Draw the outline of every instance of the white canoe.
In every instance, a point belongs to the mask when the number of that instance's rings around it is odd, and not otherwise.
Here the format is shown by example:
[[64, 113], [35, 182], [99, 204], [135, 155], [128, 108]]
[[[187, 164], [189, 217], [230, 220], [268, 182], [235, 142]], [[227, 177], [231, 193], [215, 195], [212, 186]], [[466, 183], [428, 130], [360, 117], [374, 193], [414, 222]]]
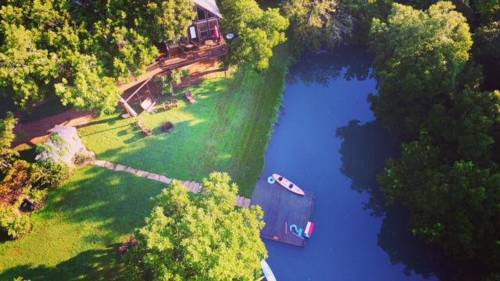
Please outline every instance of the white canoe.
[[289, 191], [299, 195], [304, 196], [305, 194], [303, 190], [297, 186], [292, 182], [284, 177], [278, 174], [273, 174], [272, 177], [282, 186]]
[[265, 260], [261, 260], [261, 267], [264, 275], [267, 281], [277, 281], [277, 280], [272, 271], [270, 267]]

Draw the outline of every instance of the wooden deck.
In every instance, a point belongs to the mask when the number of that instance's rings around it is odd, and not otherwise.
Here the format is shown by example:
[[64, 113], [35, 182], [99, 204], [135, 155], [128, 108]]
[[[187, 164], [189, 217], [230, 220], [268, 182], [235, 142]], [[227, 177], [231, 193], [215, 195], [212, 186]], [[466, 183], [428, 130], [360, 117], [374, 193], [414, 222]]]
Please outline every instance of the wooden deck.
[[140, 76], [132, 78], [132, 80], [128, 82], [119, 85], [119, 89], [122, 93], [153, 77], [159, 74], [175, 69], [181, 68], [201, 61], [213, 59], [217, 59], [227, 54], [227, 46], [224, 44], [220, 44], [218, 45], [205, 45], [201, 46], [198, 50], [186, 53], [183, 56], [175, 57], [161, 61], [162, 62], [157, 62], [147, 67], [146, 73]]
[[260, 235], [264, 238], [295, 246], [303, 247], [306, 240], [297, 237], [289, 231], [289, 225], [294, 224], [300, 228], [304, 229], [307, 223], [311, 218], [313, 210], [313, 204], [314, 200], [312, 195], [307, 193], [307, 188], [305, 191], [307, 196], [298, 196], [288, 191], [276, 184], [272, 185], [261, 179], [257, 184], [251, 200], [252, 205], [259, 205], [264, 211], [264, 220], [266, 224]]

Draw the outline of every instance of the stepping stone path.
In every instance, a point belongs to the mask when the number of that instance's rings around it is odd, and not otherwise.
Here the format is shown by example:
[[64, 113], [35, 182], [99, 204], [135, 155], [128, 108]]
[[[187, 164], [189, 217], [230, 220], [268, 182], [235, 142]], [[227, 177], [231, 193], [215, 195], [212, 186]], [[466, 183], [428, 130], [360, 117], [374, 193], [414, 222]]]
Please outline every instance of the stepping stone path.
[[[169, 178], [165, 176], [141, 170], [136, 169], [123, 165], [119, 164], [115, 164], [111, 162], [103, 160], [94, 160], [91, 164], [111, 170], [119, 172], [124, 172], [132, 174], [136, 176], [141, 177], [160, 182], [166, 184], [172, 184], [173, 179]], [[200, 193], [203, 186], [199, 183], [194, 181], [184, 181], [183, 186], [189, 191], [195, 193]], [[239, 196], [238, 196], [235, 203], [238, 207], [245, 208], [249, 208], [251, 204], [251, 199]]]

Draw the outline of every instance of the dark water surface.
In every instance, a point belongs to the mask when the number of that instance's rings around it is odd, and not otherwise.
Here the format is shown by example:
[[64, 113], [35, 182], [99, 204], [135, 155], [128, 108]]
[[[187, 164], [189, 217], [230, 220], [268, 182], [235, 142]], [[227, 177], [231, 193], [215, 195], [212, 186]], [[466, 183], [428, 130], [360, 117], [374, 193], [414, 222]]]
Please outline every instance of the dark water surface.
[[376, 182], [376, 175], [382, 171], [386, 157], [398, 155], [398, 144], [376, 122], [367, 100], [368, 95], [376, 91], [376, 81], [370, 77], [370, 57], [361, 51], [353, 49], [343, 49], [332, 54], [306, 55], [290, 70], [281, 113], [266, 155], [266, 165], [262, 177], [267, 178], [273, 171], [287, 176], [306, 191], [315, 195], [315, 206], [313, 218], [316, 224], [315, 232], [304, 248], [298, 248], [266, 240], [270, 258], [268, 262], [279, 281], [315, 280], [437, 280], [421, 244], [407, 232], [406, 215], [401, 210], [384, 210]]

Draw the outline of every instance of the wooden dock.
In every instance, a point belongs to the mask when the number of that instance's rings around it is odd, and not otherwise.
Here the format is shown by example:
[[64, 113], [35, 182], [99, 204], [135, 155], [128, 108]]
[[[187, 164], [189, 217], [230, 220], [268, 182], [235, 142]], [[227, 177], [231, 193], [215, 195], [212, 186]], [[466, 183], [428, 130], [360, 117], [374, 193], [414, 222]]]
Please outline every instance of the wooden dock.
[[270, 184], [265, 180], [260, 179], [257, 184], [251, 200], [251, 205], [259, 205], [264, 211], [264, 219], [266, 224], [260, 235], [264, 238], [295, 246], [303, 247], [306, 240], [300, 238], [291, 233], [289, 229], [290, 225], [294, 224], [298, 227], [304, 229], [307, 223], [311, 218], [313, 210], [314, 200], [312, 195], [307, 193], [307, 188], [305, 188], [306, 196], [299, 196], [288, 191], [277, 184]]

